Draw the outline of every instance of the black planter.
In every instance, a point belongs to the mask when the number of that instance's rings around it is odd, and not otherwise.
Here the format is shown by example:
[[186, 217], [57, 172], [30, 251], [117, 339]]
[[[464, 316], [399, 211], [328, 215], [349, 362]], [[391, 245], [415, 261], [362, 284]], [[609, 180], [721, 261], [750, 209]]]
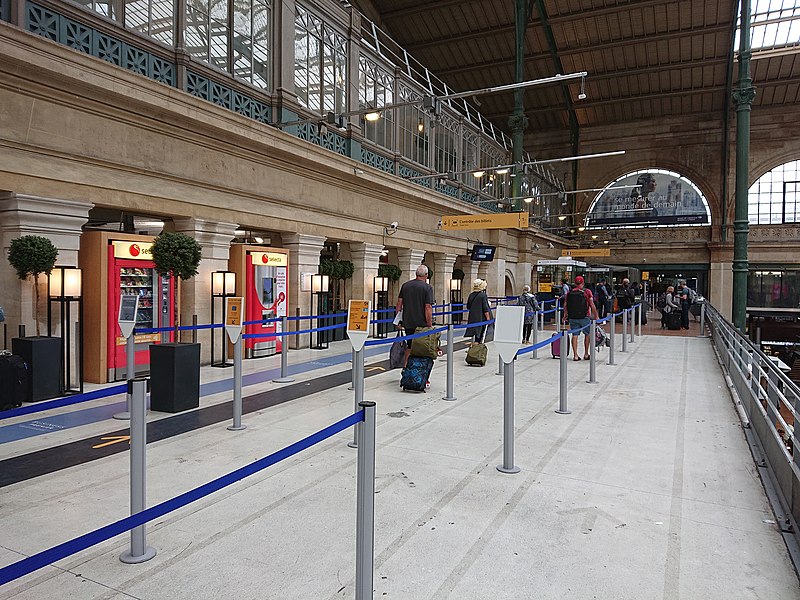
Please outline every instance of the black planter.
[[200, 344], [182, 343], [164, 343], [150, 345], [150, 366], [151, 396], [150, 409], [154, 411], [173, 413], [198, 408], [199, 404], [200, 374]]
[[28, 402], [45, 400], [57, 397], [62, 393], [61, 363], [62, 341], [60, 337], [34, 337], [12, 338], [12, 353], [21, 356], [28, 366], [28, 384], [24, 400]]

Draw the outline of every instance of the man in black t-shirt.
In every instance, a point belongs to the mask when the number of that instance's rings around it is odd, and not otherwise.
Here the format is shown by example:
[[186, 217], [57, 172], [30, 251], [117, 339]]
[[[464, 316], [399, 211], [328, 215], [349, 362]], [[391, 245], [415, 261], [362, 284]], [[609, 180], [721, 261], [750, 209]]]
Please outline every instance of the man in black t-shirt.
[[[407, 336], [413, 334], [417, 328], [426, 327], [432, 327], [432, 307], [434, 302], [433, 289], [427, 282], [428, 268], [424, 265], [420, 265], [416, 270], [416, 278], [405, 283], [401, 287], [396, 308], [398, 315], [402, 310], [402, 325]], [[410, 345], [406, 349], [406, 362], [410, 352]]]

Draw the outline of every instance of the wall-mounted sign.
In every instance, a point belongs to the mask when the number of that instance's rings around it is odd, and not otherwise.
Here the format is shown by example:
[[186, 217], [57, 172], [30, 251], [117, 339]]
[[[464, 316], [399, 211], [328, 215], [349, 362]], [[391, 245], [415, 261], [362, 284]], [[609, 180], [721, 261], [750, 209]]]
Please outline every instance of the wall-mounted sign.
[[614, 225], [666, 225], [687, 224], [706, 225], [710, 224], [710, 211], [706, 200], [698, 188], [689, 180], [676, 173], [657, 169], [651, 169], [644, 171], [637, 171], [614, 181], [607, 187], [635, 186], [631, 189], [615, 189], [601, 192], [594, 201], [587, 217], [587, 226]]
[[641, 280], [644, 281], [648, 281], [649, 279], [649, 272], [647, 271], [642, 271], [641, 276]]
[[529, 225], [529, 216], [528, 212], [518, 212], [516, 213], [482, 214], [468, 215], [443, 216], [441, 221], [442, 225], [442, 230], [464, 230], [487, 229], [497, 229], [516, 228], [527, 229]]
[[270, 252], [250, 252], [252, 264], [258, 266], [282, 266], [284, 267], [288, 265], [288, 258], [286, 254]]
[[145, 242], [117, 241], [111, 241], [114, 251], [114, 257], [122, 259], [145, 260], [152, 260], [151, 249], [153, 243]]
[[598, 248], [594, 249], [562, 249], [562, 256], [567, 257], [607, 257], [611, 255], [611, 251], [610, 248]]

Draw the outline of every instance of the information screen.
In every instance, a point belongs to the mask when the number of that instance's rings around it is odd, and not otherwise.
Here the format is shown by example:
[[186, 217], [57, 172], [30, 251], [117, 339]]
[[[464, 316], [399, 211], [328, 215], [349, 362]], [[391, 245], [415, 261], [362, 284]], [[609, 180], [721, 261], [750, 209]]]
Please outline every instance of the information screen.
[[126, 295], [121, 297], [119, 317], [119, 322], [135, 322], [136, 318], [137, 296], [130, 295]]
[[484, 245], [476, 245], [472, 248], [471, 255], [471, 259], [474, 261], [492, 261], [494, 258], [496, 247], [492, 246]]

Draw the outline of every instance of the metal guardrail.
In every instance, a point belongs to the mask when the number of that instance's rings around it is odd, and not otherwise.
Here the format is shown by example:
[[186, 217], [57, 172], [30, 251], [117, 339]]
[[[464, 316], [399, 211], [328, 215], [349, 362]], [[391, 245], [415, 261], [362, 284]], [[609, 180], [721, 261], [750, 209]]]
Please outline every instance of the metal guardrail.
[[800, 390], [760, 348], [735, 328], [707, 301], [705, 305], [713, 343], [730, 388], [735, 398], [740, 417], [783, 535], [796, 567], [800, 562], [800, 532], [796, 524], [800, 519], [800, 449], [795, 427], [800, 409]]

